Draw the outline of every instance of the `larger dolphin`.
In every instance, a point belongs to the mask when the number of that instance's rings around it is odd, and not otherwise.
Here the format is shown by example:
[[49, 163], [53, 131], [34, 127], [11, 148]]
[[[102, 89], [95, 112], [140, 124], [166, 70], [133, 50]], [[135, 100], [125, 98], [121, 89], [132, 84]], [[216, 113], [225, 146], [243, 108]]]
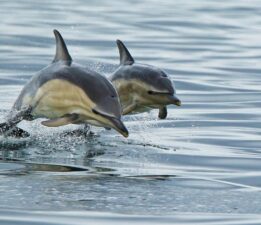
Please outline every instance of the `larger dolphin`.
[[72, 62], [72, 59], [68, 51], [65, 43], [62, 37], [58, 31], [54, 30], [56, 41], [56, 54], [52, 63], [34, 75], [30, 81], [26, 84], [15, 103], [5, 123], [0, 124], [0, 134], [17, 133], [22, 135], [27, 133], [16, 126], [21, 120], [32, 120], [38, 118], [49, 118], [41, 123], [49, 127], [56, 127], [71, 124], [89, 124], [114, 129], [126, 137], [128, 136], [128, 131], [121, 120], [122, 111], [118, 95], [110, 81], [98, 73], [85, 68]]
[[172, 104], [179, 106], [181, 105], [181, 101], [177, 98], [176, 93], [174, 86], [172, 82], [164, 71], [156, 67], [149, 65], [144, 64], [136, 63], [126, 47], [121, 40], [117, 40], [117, 45], [119, 50], [120, 56], [120, 65], [119, 67], [110, 78], [110, 79], [118, 92], [123, 109], [123, 115], [137, 113], [141, 112], [148, 111], [154, 108], [159, 108], [159, 113], [158, 117], [164, 120], [167, 116], [167, 105]]

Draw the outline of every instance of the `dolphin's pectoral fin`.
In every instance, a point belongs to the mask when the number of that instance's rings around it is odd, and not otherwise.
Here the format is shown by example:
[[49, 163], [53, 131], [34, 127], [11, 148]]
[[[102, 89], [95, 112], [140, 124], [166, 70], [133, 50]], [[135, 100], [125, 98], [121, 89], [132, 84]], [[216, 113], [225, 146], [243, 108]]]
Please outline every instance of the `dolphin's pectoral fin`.
[[165, 119], [167, 116], [167, 107], [165, 106], [161, 108], [160, 107], [158, 117], [161, 119]]
[[132, 65], [134, 63], [134, 59], [133, 58], [126, 47], [123, 43], [122, 41], [118, 40], [116, 42], [119, 50], [120, 56], [120, 64], [123, 65]]
[[69, 53], [65, 43], [60, 33], [56, 30], [54, 30], [54, 33], [56, 41], [56, 52], [55, 57], [53, 61], [53, 63], [60, 61], [63, 61], [67, 63], [67, 65], [70, 65], [72, 61], [72, 59]]
[[133, 111], [137, 106], [137, 105], [135, 102], [125, 108], [123, 109], [123, 113], [121, 114], [126, 115]]
[[41, 124], [48, 127], [55, 127], [62, 126], [75, 123], [78, 120], [79, 116], [78, 114], [69, 114], [62, 117], [53, 119], [51, 119], [46, 121], [42, 121]]

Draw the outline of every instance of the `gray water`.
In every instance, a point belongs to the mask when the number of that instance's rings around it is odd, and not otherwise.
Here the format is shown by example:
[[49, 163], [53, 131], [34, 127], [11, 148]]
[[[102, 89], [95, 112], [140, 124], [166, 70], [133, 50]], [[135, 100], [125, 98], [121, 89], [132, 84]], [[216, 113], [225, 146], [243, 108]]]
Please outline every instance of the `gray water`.
[[34, 73], [50, 63], [54, 55], [55, 47], [52, 29], [58, 29], [65, 39], [74, 61], [100, 72], [108, 76], [117, 68], [119, 58], [115, 40], [120, 39], [124, 41], [137, 62], [151, 64], [165, 69], [175, 83], [178, 95], [183, 103], [182, 107], [169, 106], [169, 117], [165, 120], [157, 120], [157, 111], [131, 116], [123, 117], [131, 135], [127, 140], [115, 132], [93, 128], [95, 135], [90, 137], [65, 135], [67, 131], [79, 129], [73, 125], [60, 128], [48, 128], [41, 126], [40, 121], [22, 122], [19, 126], [32, 134], [27, 139], [0, 138], [1, 161], [0, 166], [0, 224], [82, 224], [86, 222], [101, 224], [107, 223], [118, 224], [126, 223], [145, 224], [261, 224], [261, 143], [260, 139], [261, 129], [261, 93], [260, 88], [261, 76], [261, 5], [259, 1], [160, 0], [97, 1], [91, 0], [61, 1], [1, 0], [0, 5], [0, 121], [3, 121], [23, 86]]

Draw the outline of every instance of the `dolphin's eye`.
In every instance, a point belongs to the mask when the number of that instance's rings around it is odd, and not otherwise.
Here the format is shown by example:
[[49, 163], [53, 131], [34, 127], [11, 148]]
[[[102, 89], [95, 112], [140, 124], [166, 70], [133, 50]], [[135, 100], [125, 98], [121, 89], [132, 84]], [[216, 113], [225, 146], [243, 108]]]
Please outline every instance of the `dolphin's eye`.
[[150, 95], [154, 94], [153, 93], [153, 91], [149, 90], [148, 93]]

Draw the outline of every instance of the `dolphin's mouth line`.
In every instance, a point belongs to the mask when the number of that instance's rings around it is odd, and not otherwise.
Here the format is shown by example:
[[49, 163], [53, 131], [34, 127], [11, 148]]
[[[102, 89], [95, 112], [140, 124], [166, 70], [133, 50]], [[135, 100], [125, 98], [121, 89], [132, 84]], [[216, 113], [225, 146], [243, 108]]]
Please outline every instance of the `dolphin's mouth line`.
[[152, 90], [148, 91], [148, 94], [153, 95], [172, 95], [175, 93], [165, 92], [161, 92], [151, 91]]
[[92, 111], [93, 113], [101, 116], [109, 119], [117, 119], [117, 118], [112, 116], [106, 115], [97, 111], [98, 110], [92, 109]]

